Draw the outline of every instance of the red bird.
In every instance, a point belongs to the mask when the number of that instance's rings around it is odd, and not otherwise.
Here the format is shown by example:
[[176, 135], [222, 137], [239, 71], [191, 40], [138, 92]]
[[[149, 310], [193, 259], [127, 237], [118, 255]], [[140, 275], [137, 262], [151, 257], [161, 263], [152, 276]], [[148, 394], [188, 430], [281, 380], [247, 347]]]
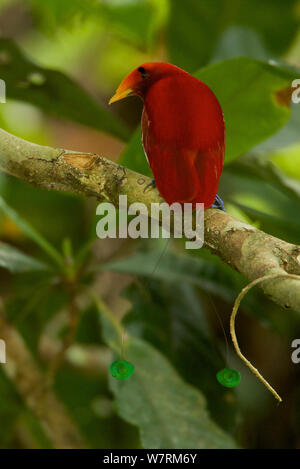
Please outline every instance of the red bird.
[[216, 198], [216, 207], [224, 209], [221, 199], [216, 195], [219, 181], [223, 166], [225, 143], [225, 128], [222, 110], [218, 101], [214, 94], [207, 85], [176, 66], [166, 63], [155, 62], [142, 64], [132, 72], [123, 80], [109, 103], [113, 103], [130, 95], [137, 95], [142, 98], [144, 105], [142, 117], [142, 139], [145, 152], [155, 179], [155, 183], [162, 197], [170, 204], [174, 202], [189, 203], [203, 202], [205, 208], [211, 207]]

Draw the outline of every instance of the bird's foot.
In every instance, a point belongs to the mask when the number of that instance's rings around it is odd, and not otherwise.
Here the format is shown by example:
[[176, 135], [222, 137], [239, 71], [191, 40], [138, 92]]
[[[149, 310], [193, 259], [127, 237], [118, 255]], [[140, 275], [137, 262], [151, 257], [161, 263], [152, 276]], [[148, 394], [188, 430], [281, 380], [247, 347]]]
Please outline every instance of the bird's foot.
[[223, 211], [226, 212], [223, 201], [217, 194], [215, 200], [215, 201], [210, 208], [215, 208]]
[[148, 183], [144, 189], [144, 191], [145, 193], [150, 186], [153, 190], [154, 189], [156, 188], [156, 184], [154, 179], [152, 179], [150, 183]]

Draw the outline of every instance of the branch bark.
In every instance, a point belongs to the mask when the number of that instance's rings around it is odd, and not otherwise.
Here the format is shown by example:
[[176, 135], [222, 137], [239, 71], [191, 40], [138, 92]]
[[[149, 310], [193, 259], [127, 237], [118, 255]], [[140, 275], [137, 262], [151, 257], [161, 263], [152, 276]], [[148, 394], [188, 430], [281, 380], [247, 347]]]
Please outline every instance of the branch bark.
[[30, 410], [37, 416], [46, 434], [53, 445], [55, 449], [70, 449], [85, 448], [86, 446], [74, 423], [72, 421], [63, 405], [50, 388], [45, 386], [45, 380], [44, 375], [40, 370], [27, 348], [22, 338], [15, 328], [6, 321], [1, 304], [0, 305], [0, 335], [6, 344], [6, 358], [7, 364], [3, 369], [8, 375]]
[[[30, 143], [0, 129], [0, 170], [13, 175], [37, 186], [49, 189], [72, 191], [87, 196], [93, 196], [100, 201], [105, 200], [111, 202], [117, 206], [119, 195], [127, 195], [129, 204], [139, 202], [145, 203], [149, 210], [152, 202], [163, 202], [157, 190], [146, 186], [151, 182], [149, 178], [114, 163], [96, 154], [75, 152], [68, 150], [51, 148]], [[300, 275], [300, 246], [294, 245], [274, 237], [236, 219], [227, 214], [215, 209], [207, 209], [205, 213], [205, 239], [204, 246], [230, 266], [242, 274], [251, 281], [262, 276], [273, 274], [293, 274]], [[285, 278], [264, 281], [261, 286], [266, 295], [280, 305], [286, 308], [292, 308], [300, 311], [300, 283], [297, 279]]]

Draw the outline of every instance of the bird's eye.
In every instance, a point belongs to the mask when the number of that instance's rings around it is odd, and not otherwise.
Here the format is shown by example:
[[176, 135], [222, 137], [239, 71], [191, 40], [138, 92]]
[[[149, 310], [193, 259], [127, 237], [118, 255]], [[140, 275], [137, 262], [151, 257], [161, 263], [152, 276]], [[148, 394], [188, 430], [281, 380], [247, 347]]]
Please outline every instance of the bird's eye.
[[144, 67], [139, 67], [137, 70], [140, 72], [143, 79], [147, 78], [148, 74], [145, 69]]

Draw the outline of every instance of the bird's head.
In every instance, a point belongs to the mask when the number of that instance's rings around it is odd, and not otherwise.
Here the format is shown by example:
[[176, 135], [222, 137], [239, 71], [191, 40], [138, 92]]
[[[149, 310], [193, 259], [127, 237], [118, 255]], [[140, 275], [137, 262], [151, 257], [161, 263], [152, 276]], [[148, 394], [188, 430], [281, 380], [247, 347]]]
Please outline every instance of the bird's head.
[[125, 77], [110, 100], [109, 104], [120, 100], [132, 95], [137, 95], [143, 98], [146, 92], [153, 83], [161, 78], [174, 73], [186, 72], [175, 66], [167, 63], [157, 62], [153, 62], [151, 63], [146, 63], [133, 70], [130, 74]]

